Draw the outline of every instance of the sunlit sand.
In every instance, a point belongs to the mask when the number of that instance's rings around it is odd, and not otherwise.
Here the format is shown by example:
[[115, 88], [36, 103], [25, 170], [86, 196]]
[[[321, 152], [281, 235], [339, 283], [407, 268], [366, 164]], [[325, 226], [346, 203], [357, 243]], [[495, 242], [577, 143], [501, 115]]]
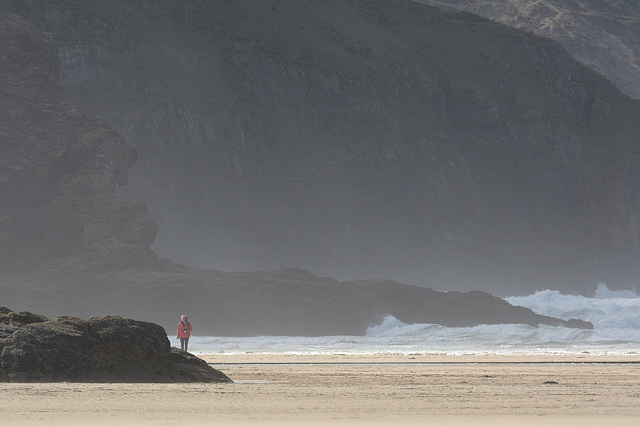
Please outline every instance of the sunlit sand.
[[207, 355], [201, 356], [235, 380], [235, 384], [89, 384], [67, 383], [31, 384], [0, 383], [1, 394], [0, 407], [3, 425], [196, 425], [225, 425], [238, 426], [261, 425], [392, 425], [557, 426], [640, 425], [640, 356], [496, 356], [399, 355], [359, 356], [342, 355], [308, 356], [247, 354], [243, 355]]

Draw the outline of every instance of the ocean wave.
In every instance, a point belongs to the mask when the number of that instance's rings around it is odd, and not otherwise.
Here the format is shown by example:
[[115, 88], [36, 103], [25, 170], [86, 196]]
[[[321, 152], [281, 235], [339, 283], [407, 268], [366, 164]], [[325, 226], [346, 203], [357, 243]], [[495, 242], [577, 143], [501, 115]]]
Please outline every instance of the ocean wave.
[[614, 327], [626, 329], [637, 329], [640, 324], [640, 298], [631, 291], [609, 291], [605, 284], [600, 284], [594, 298], [580, 296], [564, 295], [557, 291], [548, 290], [537, 292], [530, 296], [504, 298], [513, 305], [529, 308], [537, 313], [563, 319], [578, 318], [592, 322], [597, 330], [608, 329]]
[[637, 292], [633, 290], [610, 290], [604, 282], [600, 282], [595, 292], [594, 298], [599, 299], [604, 299], [617, 298], [615, 299], [624, 298], [639, 298]]
[[368, 328], [364, 336], [304, 337], [193, 337], [190, 349], [197, 353], [326, 354], [382, 354], [387, 353], [410, 354], [476, 354], [480, 353], [511, 354], [587, 353], [596, 354], [640, 354], [640, 299], [634, 292], [611, 291], [602, 283], [593, 297], [566, 295], [554, 290], [541, 291], [529, 296], [505, 298], [510, 304], [527, 307], [540, 314], [566, 319], [577, 318], [589, 321], [595, 325], [593, 330], [546, 326], [533, 327], [521, 324], [499, 325], [482, 325], [456, 328], [430, 324], [405, 324], [389, 314], [380, 324]]

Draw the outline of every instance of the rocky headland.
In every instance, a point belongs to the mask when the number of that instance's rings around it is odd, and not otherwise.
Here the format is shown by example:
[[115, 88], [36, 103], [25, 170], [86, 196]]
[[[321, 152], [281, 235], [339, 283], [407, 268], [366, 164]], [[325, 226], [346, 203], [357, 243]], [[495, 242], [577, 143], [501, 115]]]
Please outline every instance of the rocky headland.
[[227, 376], [211, 367], [204, 361], [192, 355], [170, 347], [166, 332], [163, 328], [155, 324], [114, 316], [104, 316], [92, 317], [86, 320], [68, 316], [59, 316], [52, 320], [27, 312], [13, 312], [5, 308], [0, 308], [0, 381], [11, 382], [232, 382]]
[[[638, 146], [640, 105], [595, 73], [573, 60], [553, 43], [475, 16], [447, 14], [409, 1], [334, 1], [332, 11], [309, 1], [279, 10], [279, 2], [260, 1], [247, 8], [238, 3], [180, 2], [176, 4], [139, 2], [81, 2], [0, 1], [0, 5], [24, 17], [0, 10], [0, 199], [0, 262], [2, 295], [7, 304], [50, 316], [62, 312], [78, 318], [110, 313], [172, 326], [182, 312], [200, 320], [196, 327], [201, 335], [360, 335], [390, 314], [407, 323], [438, 323], [448, 326], [517, 323], [591, 327], [585, 322], [543, 317], [484, 292], [439, 292], [434, 288], [467, 290], [508, 285], [509, 294], [562, 282], [569, 290], [607, 279], [624, 283], [638, 271]], [[294, 268], [234, 272], [188, 267], [157, 256], [151, 244], [182, 257], [247, 260], [247, 265], [312, 265], [363, 277], [386, 277], [394, 272], [421, 278], [416, 287], [389, 280], [337, 280]], [[40, 323], [71, 328], [84, 339], [85, 322], [68, 318]], [[157, 222], [165, 237], [156, 242]]]
[[[526, 324], [536, 327], [540, 324], [593, 329], [590, 322], [541, 316], [526, 308], [513, 306], [504, 300], [482, 291], [460, 292], [446, 292], [384, 280], [341, 281], [314, 275], [305, 270], [286, 268], [271, 271], [227, 273], [220, 271], [198, 269], [174, 264], [168, 264], [161, 268], [147, 269], [123, 269], [119, 271], [80, 273], [51, 268], [3, 278], [4, 283], [11, 290], [8, 296], [29, 310], [51, 316], [62, 311], [84, 318], [94, 313], [117, 313], [123, 316], [153, 321], [163, 325], [169, 330], [174, 328], [180, 314], [187, 313], [194, 322], [194, 332], [198, 335], [229, 336], [285, 335], [294, 336], [364, 335], [369, 327], [379, 325], [388, 314], [407, 324], [426, 323], [457, 327], [474, 326], [482, 324]], [[84, 293], [86, 289], [96, 289], [88, 298]]]

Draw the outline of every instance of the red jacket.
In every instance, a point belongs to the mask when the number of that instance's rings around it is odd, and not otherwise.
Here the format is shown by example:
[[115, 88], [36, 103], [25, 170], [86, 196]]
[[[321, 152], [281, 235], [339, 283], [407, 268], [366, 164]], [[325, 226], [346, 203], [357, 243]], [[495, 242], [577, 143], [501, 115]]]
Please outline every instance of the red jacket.
[[186, 324], [184, 324], [181, 320], [178, 324], [176, 336], [178, 338], [189, 338], [192, 330], [192, 326], [190, 322], [188, 320]]

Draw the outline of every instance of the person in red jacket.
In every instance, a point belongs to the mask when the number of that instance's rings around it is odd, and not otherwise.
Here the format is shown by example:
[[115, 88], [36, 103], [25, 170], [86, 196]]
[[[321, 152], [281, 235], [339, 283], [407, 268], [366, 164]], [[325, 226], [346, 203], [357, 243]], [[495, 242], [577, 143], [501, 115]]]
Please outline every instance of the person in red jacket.
[[178, 324], [176, 337], [180, 339], [181, 347], [182, 351], [187, 351], [188, 347], [188, 343], [192, 330], [192, 326], [188, 319], [187, 315], [182, 315], [179, 323]]

